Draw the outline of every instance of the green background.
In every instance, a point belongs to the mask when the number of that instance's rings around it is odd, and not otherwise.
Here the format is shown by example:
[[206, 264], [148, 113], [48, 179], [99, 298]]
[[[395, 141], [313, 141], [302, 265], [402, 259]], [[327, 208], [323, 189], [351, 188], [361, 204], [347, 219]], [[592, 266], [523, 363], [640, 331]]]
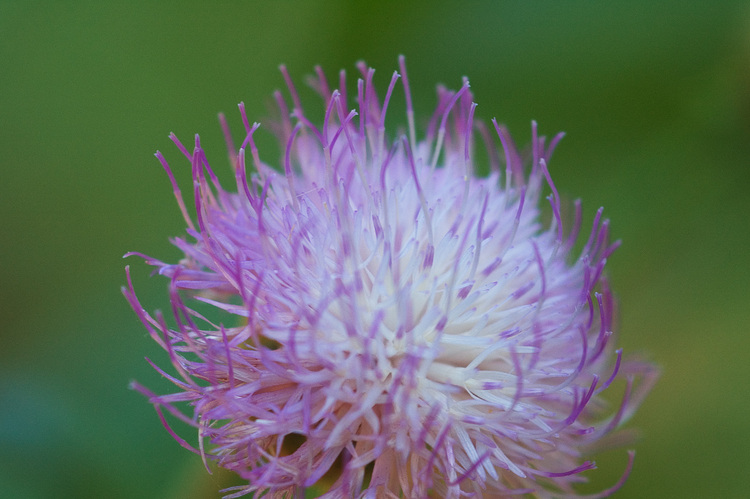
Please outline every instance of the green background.
[[[132, 264], [139, 296], [150, 308], [165, 307], [165, 284], [136, 259], [122, 261], [121, 254], [135, 249], [172, 262], [179, 256], [166, 239], [184, 230], [168, 180], [152, 152], [161, 149], [187, 184], [189, 169], [166, 136], [172, 130], [187, 143], [197, 131], [216, 170], [230, 173], [215, 113], [225, 111], [236, 131], [240, 125], [236, 104], [244, 99], [251, 119], [265, 120], [272, 90], [284, 86], [276, 66], [284, 61], [299, 83], [319, 63], [332, 74], [365, 58], [383, 88], [401, 53], [406, 54], [418, 116], [430, 116], [437, 82], [457, 88], [463, 75], [470, 76], [480, 118], [505, 121], [519, 144], [528, 143], [532, 118], [546, 135], [568, 132], [550, 166], [558, 188], [569, 200], [581, 196], [588, 219], [602, 204], [612, 221], [612, 234], [625, 242], [610, 260], [609, 274], [620, 303], [620, 344], [628, 351], [645, 351], [664, 368], [662, 378], [630, 425], [642, 429], [633, 475], [618, 497], [747, 497], [750, 433], [749, 290], [750, 82], [750, 5], [743, 1], [501, 2], [285, 2], [1, 1], [0, 6], [0, 383], [0, 498], [141, 498], [218, 497], [217, 489], [231, 482], [225, 474], [207, 475], [197, 457], [181, 448], [163, 430], [150, 404], [126, 386], [134, 378], [159, 391], [169, 388], [142, 358], [147, 355], [163, 364], [167, 358], [149, 338], [120, 294], [126, 262]], [[598, 488], [614, 483], [626, 462], [621, 449], [597, 457], [601, 470], [589, 474]], [[274, 147], [267, 133], [260, 147]]]

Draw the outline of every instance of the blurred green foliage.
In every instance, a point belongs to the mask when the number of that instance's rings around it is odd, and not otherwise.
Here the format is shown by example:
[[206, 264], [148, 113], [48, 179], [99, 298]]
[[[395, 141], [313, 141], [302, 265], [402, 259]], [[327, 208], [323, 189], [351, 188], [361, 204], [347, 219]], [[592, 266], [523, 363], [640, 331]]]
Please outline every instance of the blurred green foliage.
[[[612, 233], [625, 242], [612, 259], [608, 270], [620, 303], [620, 343], [628, 351], [643, 350], [664, 367], [664, 376], [631, 425], [642, 429], [634, 473], [618, 497], [746, 497], [750, 401], [748, 394], [748, 282], [750, 139], [750, 5], [742, 1], [520, 2], [344, 2], [175, 2], [13, 1], [0, 2], [0, 168], [0, 320], [0, 498], [152, 498], [213, 497], [232, 480], [225, 472], [208, 476], [197, 457], [180, 448], [162, 428], [150, 405], [127, 387], [131, 378], [162, 391], [170, 388], [143, 360], [144, 354], [164, 364], [167, 356], [150, 340], [118, 291], [125, 279], [121, 254], [134, 249], [168, 260], [179, 256], [167, 239], [182, 232], [182, 223], [167, 179], [152, 153], [159, 148], [177, 168], [180, 182], [189, 182], [189, 169], [166, 136], [171, 130], [186, 141], [198, 131], [211, 161], [220, 172], [226, 156], [215, 113], [225, 111], [234, 127], [241, 126], [235, 106], [244, 99], [250, 117], [264, 122], [272, 90], [284, 86], [276, 66], [284, 61], [298, 82], [319, 63], [332, 74], [365, 58], [383, 85], [401, 53], [406, 55], [418, 114], [425, 121], [432, 109], [436, 82], [457, 88], [463, 75], [470, 76], [480, 117], [507, 122], [518, 143], [526, 143], [533, 118], [545, 134], [568, 133], [550, 165], [559, 191], [570, 199], [581, 196], [589, 219], [601, 204], [612, 221]], [[134, 258], [132, 271], [143, 303], [165, 308], [166, 285]], [[601, 470], [591, 473], [593, 490], [615, 482], [626, 462], [621, 449], [598, 457]], [[260, 149], [277, 153], [268, 132]]]

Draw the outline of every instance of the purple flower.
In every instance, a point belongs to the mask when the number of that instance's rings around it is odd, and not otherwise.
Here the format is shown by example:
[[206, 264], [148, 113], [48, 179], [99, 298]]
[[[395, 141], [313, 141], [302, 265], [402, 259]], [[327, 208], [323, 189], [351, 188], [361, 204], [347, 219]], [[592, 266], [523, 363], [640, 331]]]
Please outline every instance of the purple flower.
[[[544, 497], [577, 496], [574, 485], [586, 480], [581, 473], [596, 466], [584, 458], [632, 414], [656, 379], [656, 370], [646, 362], [625, 359], [615, 347], [612, 329], [614, 302], [602, 270], [618, 243], [609, 243], [609, 225], [598, 210], [584, 243], [577, 246], [582, 206], [576, 202], [571, 229], [563, 228], [563, 207], [547, 166], [562, 133], [547, 142], [533, 123], [529, 153], [518, 152], [505, 128], [493, 119], [489, 127], [474, 117], [475, 108], [467, 79], [456, 93], [439, 86], [437, 107], [423, 135], [418, 136], [403, 57], [382, 99], [376, 94], [372, 71], [363, 64], [355, 95], [347, 95], [344, 71], [334, 91], [319, 68], [311, 85], [322, 97], [326, 111], [317, 119], [308, 117], [285, 67], [281, 69], [291, 95], [292, 113], [279, 92], [275, 96], [283, 117], [275, 128], [284, 152], [278, 165], [259, 154], [253, 138], [260, 124], [251, 125], [240, 103], [245, 138], [237, 150], [221, 116], [236, 184], [227, 190], [209, 165], [197, 135], [192, 153], [172, 134], [171, 138], [192, 165], [195, 219], [191, 218], [167, 161], [155, 153], [168, 175], [188, 227], [186, 237], [172, 241], [186, 256], [174, 265], [141, 255], [168, 279], [173, 319], [147, 313], [138, 300], [129, 277], [124, 294], [155, 341], [166, 350], [178, 376], [153, 367], [177, 386], [175, 394], [157, 395], [135, 382], [133, 386], [152, 402], [167, 429], [181, 445], [240, 475], [249, 484], [229, 489], [229, 496], [299, 497], [314, 484], [329, 490], [323, 497], [498, 497], [528, 493]], [[386, 110], [400, 78], [405, 92], [408, 131], [385, 129]], [[198, 429], [197, 449], [175, 434], [165, 419], [164, 410]], [[473, 156], [476, 139], [488, 149], [489, 175], [476, 177]], [[609, 407], [600, 394], [615, 384], [617, 405]], [[621, 486], [632, 467], [632, 453], [622, 480], [597, 496], [606, 496]], [[551, 215], [543, 216], [539, 202], [547, 190]], [[195, 308], [214, 311], [207, 318]]]

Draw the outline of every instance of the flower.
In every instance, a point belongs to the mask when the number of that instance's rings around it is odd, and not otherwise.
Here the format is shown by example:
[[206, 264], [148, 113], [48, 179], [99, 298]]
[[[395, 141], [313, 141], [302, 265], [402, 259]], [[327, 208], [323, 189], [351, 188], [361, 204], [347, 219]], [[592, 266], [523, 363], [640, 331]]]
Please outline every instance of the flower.
[[[247, 480], [247, 485], [225, 489], [229, 496], [301, 497], [306, 488], [325, 483], [325, 497], [498, 497], [528, 493], [544, 497], [576, 496], [575, 484], [586, 480], [580, 473], [596, 466], [584, 456], [631, 415], [655, 381], [655, 369], [646, 362], [625, 359], [615, 347], [612, 329], [614, 302], [602, 270], [618, 243], [609, 243], [609, 225], [599, 209], [581, 251], [574, 251], [581, 224], [581, 203], [575, 203], [573, 228], [564, 231], [562, 202], [546, 166], [562, 134], [547, 142], [533, 123], [529, 170], [504, 127], [491, 120], [503, 151], [497, 153], [489, 128], [477, 120], [467, 79], [456, 93], [439, 86], [437, 107], [422, 139], [418, 138], [403, 56], [381, 101], [373, 83], [374, 71], [361, 63], [356, 95], [357, 109], [349, 112], [345, 73], [341, 72], [338, 90], [332, 91], [320, 68], [312, 85], [326, 102], [322, 122], [309, 119], [285, 67], [281, 68], [294, 104], [291, 113], [280, 93], [275, 94], [283, 118], [276, 128], [284, 153], [278, 169], [263, 161], [253, 140], [259, 124], [250, 125], [242, 102], [239, 106], [246, 135], [238, 151], [221, 115], [238, 192], [223, 188], [207, 160], [197, 135], [192, 153], [173, 135], [169, 136], [191, 163], [196, 216], [191, 219], [167, 160], [155, 153], [168, 174], [187, 226], [187, 237], [172, 241], [186, 256], [173, 265], [137, 253], [168, 279], [174, 324], [140, 306], [129, 275], [124, 294], [155, 341], [166, 350], [178, 377], [153, 366], [176, 385], [177, 392], [160, 396], [134, 382], [133, 387], [147, 396], [170, 433], [184, 446]], [[386, 111], [399, 78], [404, 84], [408, 132], [385, 133]], [[164, 418], [163, 409], [198, 429], [198, 449], [176, 434]], [[477, 137], [488, 147], [490, 174], [478, 177], [472, 155]], [[610, 409], [601, 394], [615, 383], [625, 390], [618, 404]], [[544, 224], [539, 199], [547, 189], [551, 214]], [[196, 305], [219, 312], [220, 322], [196, 311]], [[621, 486], [632, 466], [632, 453], [622, 480], [601, 497]]]

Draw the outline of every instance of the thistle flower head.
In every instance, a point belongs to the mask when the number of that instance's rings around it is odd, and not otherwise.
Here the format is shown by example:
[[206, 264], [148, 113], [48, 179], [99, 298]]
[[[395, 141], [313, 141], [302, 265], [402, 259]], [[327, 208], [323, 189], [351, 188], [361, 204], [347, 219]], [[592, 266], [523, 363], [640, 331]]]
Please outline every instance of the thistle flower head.
[[[373, 82], [374, 71], [361, 64], [356, 91], [347, 90], [343, 71], [333, 92], [321, 70], [311, 84], [325, 102], [325, 112], [317, 118], [306, 114], [290, 77], [282, 66], [293, 106], [276, 94], [282, 118], [275, 128], [284, 152], [279, 163], [267, 162], [253, 142], [259, 125], [250, 123], [240, 103], [245, 136], [236, 150], [222, 116], [235, 185], [227, 189], [209, 164], [197, 136], [192, 153], [174, 135], [170, 136], [192, 166], [195, 218], [191, 218], [169, 165], [160, 153], [156, 154], [169, 176], [188, 227], [186, 237], [173, 239], [185, 258], [173, 265], [145, 257], [168, 280], [173, 319], [149, 313], [140, 305], [129, 279], [124, 294], [155, 341], [168, 352], [176, 377], [155, 367], [178, 388], [174, 394], [158, 395], [136, 383], [135, 388], [148, 396], [168, 429], [181, 444], [241, 476], [248, 484], [228, 490], [230, 498], [250, 494], [300, 498], [305, 489], [324, 482], [328, 497], [499, 497], [528, 493], [544, 497], [575, 496], [575, 484], [585, 480], [581, 473], [595, 466], [584, 455], [630, 416], [656, 378], [650, 364], [628, 360], [613, 346], [613, 300], [602, 270], [618, 243], [609, 243], [609, 225], [598, 210], [583, 244], [576, 245], [581, 224], [581, 204], [576, 202], [571, 229], [564, 228], [561, 201], [547, 167], [561, 134], [548, 141], [533, 126], [529, 154], [518, 152], [505, 128], [493, 119], [489, 127], [474, 118], [475, 108], [467, 79], [457, 92], [438, 88], [438, 104], [424, 134], [417, 134], [403, 57], [380, 99]], [[385, 130], [391, 95], [402, 84], [406, 99], [406, 130]], [[198, 429], [197, 449], [175, 434], [164, 417], [163, 409]], [[490, 173], [478, 177], [473, 159], [475, 141], [487, 147]], [[611, 408], [600, 394], [622, 378], [617, 404]], [[220, 323], [195, 310], [198, 302], [220, 311]], [[549, 202], [547, 221], [539, 206]]]

